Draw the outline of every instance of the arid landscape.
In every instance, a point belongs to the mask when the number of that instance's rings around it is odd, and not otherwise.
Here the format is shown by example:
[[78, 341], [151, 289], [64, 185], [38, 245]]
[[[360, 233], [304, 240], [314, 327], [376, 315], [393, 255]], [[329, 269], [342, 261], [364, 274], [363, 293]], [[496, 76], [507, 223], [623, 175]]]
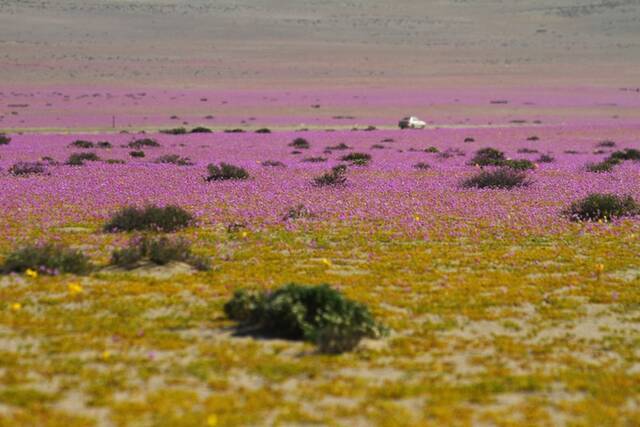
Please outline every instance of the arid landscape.
[[[396, 1], [0, 0], [0, 426], [391, 426], [638, 426], [640, 413], [640, 0]], [[410, 116], [416, 129], [399, 129], [400, 119]]]

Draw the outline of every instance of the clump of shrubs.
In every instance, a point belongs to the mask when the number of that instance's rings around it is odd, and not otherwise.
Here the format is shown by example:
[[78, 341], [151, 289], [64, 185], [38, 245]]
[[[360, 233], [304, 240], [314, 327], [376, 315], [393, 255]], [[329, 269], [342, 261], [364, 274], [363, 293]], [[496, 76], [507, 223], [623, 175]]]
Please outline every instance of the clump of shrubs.
[[616, 143], [613, 141], [609, 140], [605, 140], [600, 142], [595, 146], [598, 147], [607, 148], [611, 148], [616, 146]]
[[235, 128], [233, 129], [226, 129], [225, 128], [224, 133], [243, 133], [246, 131], [240, 128]]
[[549, 154], [542, 154], [537, 160], [538, 163], [551, 163], [555, 161], [555, 158]]
[[68, 145], [71, 147], [86, 149], [94, 148], [94, 143], [90, 141], [84, 140], [77, 140]]
[[345, 184], [346, 180], [346, 173], [347, 167], [344, 165], [337, 165], [329, 171], [318, 177], [314, 178], [314, 184], [319, 187], [326, 186], [336, 186]]
[[298, 205], [289, 209], [288, 210], [283, 217], [284, 221], [301, 219], [304, 218], [308, 218], [313, 216], [312, 212], [303, 204], [298, 204]]
[[201, 271], [205, 271], [210, 269], [210, 264], [207, 259], [197, 256], [192, 253], [190, 243], [183, 239], [171, 239], [167, 237], [151, 238], [147, 236], [133, 238], [128, 247], [116, 250], [112, 254], [111, 261], [111, 265], [126, 269], [133, 269], [141, 266], [148, 262], [158, 265], [165, 265], [173, 261], [183, 262], [188, 264]]
[[187, 157], [183, 157], [176, 154], [168, 154], [158, 157], [155, 161], [155, 163], [166, 164], [174, 164], [180, 166], [192, 166], [193, 162]]
[[191, 129], [190, 133], [195, 134], [208, 133], [212, 133], [212, 130], [209, 128], [203, 126], [199, 126], [192, 129]]
[[341, 353], [353, 350], [363, 338], [379, 338], [387, 334], [387, 329], [377, 321], [365, 305], [346, 298], [343, 294], [327, 285], [313, 286], [289, 284], [271, 292], [237, 290], [231, 299], [224, 306], [224, 311], [229, 319], [239, 322], [242, 327], [251, 329], [255, 333], [272, 337], [313, 342], [317, 344], [322, 353]]
[[125, 164], [126, 162], [124, 160], [118, 159], [108, 159], [104, 161], [108, 164]]
[[621, 217], [638, 215], [640, 212], [640, 205], [630, 196], [619, 196], [614, 194], [592, 193], [584, 198], [574, 202], [564, 212], [571, 220], [578, 221], [596, 221], [601, 220], [605, 221]]
[[431, 168], [431, 166], [427, 163], [423, 162], [419, 162], [415, 164], [412, 166], [416, 169], [421, 170], [427, 170]]
[[474, 165], [483, 166], [500, 166], [506, 159], [505, 155], [503, 152], [493, 148], [488, 147], [479, 150], [475, 153], [474, 157], [471, 159], [470, 163]]
[[43, 174], [47, 171], [43, 163], [37, 162], [18, 162], [9, 168], [8, 172], [15, 176], [24, 176], [40, 174]]
[[17, 273], [22, 273], [30, 269], [43, 274], [55, 275], [60, 273], [85, 274], [91, 270], [91, 265], [88, 258], [81, 252], [58, 244], [49, 243], [39, 244], [27, 245], [19, 248], [6, 257], [0, 271], [6, 274], [14, 272]]
[[280, 161], [268, 160], [261, 163], [263, 167], [286, 167], [286, 165], [282, 162]]
[[511, 188], [526, 186], [530, 184], [525, 173], [508, 167], [502, 167], [492, 170], [485, 170], [481, 171], [475, 175], [462, 181], [461, 185], [465, 188], [483, 188], [506, 189], [513, 189]]
[[133, 150], [135, 151], [130, 151], [129, 154], [132, 158], [144, 158], [146, 155], [144, 151], [140, 150]]
[[11, 138], [6, 135], [7, 134], [0, 133], [0, 145], [7, 145], [11, 142]]
[[255, 131], [255, 133], [260, 134], [270, 134], [271, 132], [272, 131], [268, 128], [260, 128]]
[[587, 164], [586, 169], [589, 172], [599, 173], [606, 172], [611, 172], [614, 167], [615, 166], [621, 163], [621, 161], [617, 159], [608, 158], [601, 162], [595, 163], [591, 163]]
[[327, 161], [327, 158], [318, 156], [319, 157], [308, 157], [303, 159], [302, 161], [305, 162], [314, 163], [318, 163]]
[[184, 135], [188, 133], [186, 128], [182, 127], [177, 127], [179, 128], [176, 128], [160, 130], [160, 133], [171, 135]]
[[249, 178], [249, 174], [244, 168], [230, 164], [222, 162], [219, 166], [214, 164], [209, 164], [207, 168], [209, 175], [205, 178], [207, 182], [215, 181], [228, 180], [244, 180]]
[[96, 143], [96, 147], [102, 149], [108, 149], [112, 148], [112, 144], [110, 142], [106, 141], [100, 141]]
[[96, 153], [90, 152], [88, 153], [74, 153], [70, 155], [66, 162], [67, 165], [74, 166], [81, 166], [85, 164], [85, 161], [100, 161], [99, 155], [98, 157]]
[[306, 139], [302, 138], [296, 138], [288, 145], [297, 149], [308, 149], [310, 148], [310, 144]]
[[371, 159], [371, 155], [367, 153], [357, 152], [353, 152], [347, 155], [346, 155], [341, 158], [342, 161], [349, 161], [353, 165], [363, 166], [368, 164]]
[[440, 151], [437, 147], [433, 146], [430, 146], [424, 150], [424, 152], [429, 153], [439, 153]]
[[618, 151], [613, 152], [609, 157], [609, 159], [614, 159], [622, 161], [631, 160], [637, 161], [640, 160], [640, 150], [635, 149], [631, 148], [626, 148], [626, 149]]
[[104, 231], [109, 232], [151, 231], [168, 232], [173, 232], [191, 225], [195, 222], [192, 215], [181, 207], [172, 205], [161, 207], [151, 205], [143, 208], [139, 208], [131, 206], [122, 209], [112, 215], [110, 219], [104, 227]]
[[138, 150], [145, 147], [159, 147], [160, 145], [155, 139], [149, 138], [141, 138], [130, 142], [128, 145], [129, 148], [138, 149]]
[[326, 149], [329, 150], [344, 150], [352, 148], [350, 147], [344, 143], [340, 143], [334, 146], [327, 146]]
[[511, 159], [503, 161], [502, 165], [515, 170], [526, 170], [535, 169], [535, 164], [529, 160], [525, 159]]

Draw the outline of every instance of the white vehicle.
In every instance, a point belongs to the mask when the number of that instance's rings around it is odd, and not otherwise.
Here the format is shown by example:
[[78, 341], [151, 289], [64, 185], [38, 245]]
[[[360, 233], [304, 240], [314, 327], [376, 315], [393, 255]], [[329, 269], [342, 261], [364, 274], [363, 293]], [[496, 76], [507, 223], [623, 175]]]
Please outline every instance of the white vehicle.
[[405, 117], [401, 120], [400, 120], [398, 124], [401, 130], [402, 129], [422, 129], [426, 127], [426, 122], [421, 120], [414, 116], [409, 116], [411, 117]]

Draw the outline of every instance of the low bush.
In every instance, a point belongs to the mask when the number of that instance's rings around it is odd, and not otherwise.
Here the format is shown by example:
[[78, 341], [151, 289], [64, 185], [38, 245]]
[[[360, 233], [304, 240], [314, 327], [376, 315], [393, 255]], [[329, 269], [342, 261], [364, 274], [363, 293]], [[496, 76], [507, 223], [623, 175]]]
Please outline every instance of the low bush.
[[195, 222], [192, 215], [181, 207], [171, 205], [163, 207], [152, 205], [142, 208], [132, 207], [126, 207], [113, 214], [110, 219], [104, 227], [104, 231], [109, 232], [149, 231], [173, 232], [191, 225]]
[[210, 269], [210, 264], [208, 260], [204, 258], [196, 256], [192, 253], [190, 244], [185, 239], [170, 239], [166, 237], [152, 238], [145, 236], [134, 238], [127, 247], [113, 251], [110, 264], [119, 267], [126, 269], [132, 269], [149, 262], [158, 265], [165, 265], [173, 261], [183, 262], [189, 264], [198, 270], [205, 271]]
[[186, 128], [182, 127], [178, 127], [178, 128], [167, 129], [161, 130], [159, 132], [164, 134], [173, 135], [184, 135], [188, 133]]
[[231, 299], [223, 306], [227, 317], [256, 332], [268, 336], [296, 340], [315, 342], [322, 353], [340, 353], [353, 350], [363, 338], [380, 338], [387, 333], [386, 328], [376, 321], [366, 306], [347, 298], [338, 291], [326, 285], [312, 286], [290, 284], [270, 292], [262, 292], [237, 290]]
[[344, 150], [352, 148], [345, 144], [345, 143], [341, 143], [334, 146], [327, 146], [326, 149], [331, 150]]
[[475, 139], [472, 137], [466, 137], [464, 140], [465, 143], [468, 143], [475, 142]]
[[262, 134], [267, 134], [271, 133], [271, 130], [267, 128], [260, 128], [255, 131], [255, 133]]
[[132, 158], [144, 158], [146, 155], [144, 151], [140, 150], [133, 150], [135, 151], [130, 151], [129, 154]]
[[493, 148], [488, 147], [479, 150], [475, 153], [474, 157], [471, 159], [470, 163], [474, 165], [483, 166], [498, 166], [502, 164], [506, 159], [506, 158], [503, 152]]
[[180, 166], [192, 166], [193, 162], [187, 157], [182, 157], [176, 154], [168, 154], [158, 157], [155, 161], [155, 163], [166, 164], [174, 164]]
[[72, 166], [81, 166], [85, 164], [85, 161], [99, 161], [100, 159], [98, 155], [92, 152], [86, 153], [74, 153], [70, 155], [65, 164]]
[[191, 129], [190, 133], [195, 134], [208, 133], [212, 133], [212, 130], [209, 128], [203, 126], [199, 126], [192, 129]]
[[462, 181], [462, 187], [467, 188], [484, 188], [507, 189], [529, 185], [526, 174], [523, 172], [506, 167], [502, 167], [494, 170], [484, 170], [473, 176]]
[[456, 156], [461, 157], [465, 156], [465, 154], [462, 150], [455, 148], [449, 148], [444, 151], [437, 154], [438, 159], [448, 159]]
[[380, 144], [373, 144], [371, 147], [371, 149], [385, 149], [386, 147], [384, 145]]
[[308, 218], [312, 216], [311, 211], [307, 207], [302, 204], [296, 206], [289, 209], [283, 217], [284, 221], [301, 219], [304, 218]]
[[268, 161], [264, 161], [261, 163], [263, 167], [286, 167], [286, 165], [282, 162], [281, 161], [267, 160]]
[[534, 135], [535, 136], [531, 136], [527, 137], [527, 141], [538, 141], [540, 138], [539, 137]]
[[246, 131], [240, 128], [236, 128], [234, 129], [226, 129], [225, 128], [224, 133], [243, 133]]
[[517, 150], [518, 153], [527, 154], [531, 154], [538, 153], [539, 151], [535, 149], [523, 148]]
[[102, 149], [108, 149], [112, 148], [112, 144], [110, 142], [106, 141], [101, 141], [96, 143], [96, 147]]
[[108, 164], [125, 164], [126, 162], [124, 160], [118, 159], [108, 159], [104, 161]]
[[611, 148], [616, 146], [616, 144], [614, 141], [608, 140], [603, 140], [605, 141], [601, 141], [595, 145], [597, 146], [595, 147]]
[[11, 142], [11, 138], [6, 135], [7, 134], [0, 133], [0, 145], [7, 145]]
[[424, 162], [419, 162], [415, 164], [412, 166], [416, 169], [421, 170], [425, 170], [430, 169], [431, 166], [428, 164]]
[[589, 172], [599, 173], [606, 172], [611, 172], [615, 166], [622, 162], [619, 160], [609, 158], [597, 163], [590, 163], [586, 165], [586, 170]]
[[141, 138], [130, 142], [128, 145], [129, 148], [138, 149], [140, 149], [146, 147], [160, 147], [160, 145], [155, 139], [149, 138]]
[[319, 187], [326, 186], [336, 186], [345, 184], [346, 180], [346, 171], [347, 169], [345, 165], [339, 165], [334, 167], [329, 171], [318, 177], [314, 178], [314, 184]]
[[18, 162], [9, 168], [8, 172], [15, 176], [25, 176], [39, 174], [45, 174], [46, 170], [45, 166], [39, 162]]
[[249, 174], [244, 168], [222, 162], [219, 166], [214, 164], [209, 164], [207, 168], [209, 174], [206, 178], [207, 182], [215, 181], [228, 180], [244, 180], [249, 178]]
[[589, 221], [608, 220], [620, 217], [639, 215], [640, 211], [640, 205], [630, 196], [619, 196], [614, 194], [592, 193], [584, 198], [572, 203], [569, 208], [564, 211], [564, 214], [574, 221]]
[[356, 165], [363, 166], [368, 164], [371, 159], [371, 155], [367, 153], [357, 152], [353, 152], [347, 155], [346, 155], [341, 158], [342, 161], [349, 161], [352, 165]]
[[542, 154], [536, 161], [539, 163], [551, 163], [555, 161], [555, 158], [552, 156], [548, 154]]
[[90, 141], [82, 140], [77, 140], [68, 145], [71, 147], [86, 149], [94, 148], [94, 143]]
[[440, 151], [437, 147], [433, 146], [430, 146], [424, 150], [424, 152], [429, 153], [440, 153]]
[[58, 244], [47, 243], [43, 244], [27, 245], [19, 248], [8, 255], [5, 259], [1, 269], [3, 273], [7, 274], [12, 272], [21, 273], [30, 269], [43, 274], [53, 275], [62, 273], [81, 274], [87, 274], [91, 269], [91, 265], [88, 258], [79, 251], [68, 248]]
[[635, 149], [631, 148], [626, 148], [626, 149], [618, 151], [613, 152], [609, 157], [609, 159], [614, 159], [622, 161], [631, 160], [637, 161], [640, 160], [640, 150]]
[[504, 166], [516, 170], [528, 170], [535, 169], [535, 164], [529, 160], [525, 159], [509, 159], [511, 160], [506, 160], [501, 164]]
[[306, 139], [302, 138], [296, 138], [288, 145], [297, 149], [308, 149], [310, 148], [310, 144]]
[[325, 162], [327, 161], [327, 158], [321, 157], [307, 157], [302, 160], [302, 162], [316, 163]]

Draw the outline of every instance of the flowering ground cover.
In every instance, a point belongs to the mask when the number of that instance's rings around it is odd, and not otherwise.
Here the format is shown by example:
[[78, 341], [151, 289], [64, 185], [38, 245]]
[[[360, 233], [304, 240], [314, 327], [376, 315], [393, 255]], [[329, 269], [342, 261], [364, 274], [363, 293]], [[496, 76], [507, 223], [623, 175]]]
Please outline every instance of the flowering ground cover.
[[[630, 119], [556, 120], [548, 122], [533, 120], [409, 131], [335, 129], [325, 120], [305, 133], [284, 125], [270, 133], [204, 133], [176, 135], [157, 133], [10, 132], [11, 142], [0, 146], [0, 260], [25, 243], [59, 242], [85, 253], [97, 268], [83, 276], [32, 270], [0, 277], [0, 425], [69, 426], [112, 425], [389, 425], [634, 425], [640, 417], [640, 264], [640, 221], [634, 216], [586, 222], [573, 221], [565, 212], [573, 202], [595, 192], [640, 198], [640, 161], [625, 160], [600, 173], [586, 168], [626, 148], [640, 149], [640, 124]], [[352, 299], [366, 304], [391, 332], [381, 340], [363, 340], [354, 351], [338, 355], [320, 354], [312, 343], [238, 336], [222, 308], [237, 288], [268, 290], [289, 283], [330, 284]], [[108, 267], [111, 254], [138, 233], [106, 233], [103, 225], [123, 206], [178, 205], [194, 215], [195, 222], [171, 234], [191, 241], [194, 254], [211, 262], [209, 271], [199, 271], [182, 263], [128, 270]], [[472, 160], [477, 151], [488, 146], [503, 152], [506, 159], [530, 159], [534, 168], [524, 171], [528, 185], [507, 189], [465, 187], [461, 183], [481, 170]], [[245, 168], [249, 176], [240, 180], [206, 180], [209, 165], [222, 162]], [[317, 186], [313, 180], [341, 163], [347, 166], [344, 185]], [[360, 164], [341, 159], [351, 153], [368, 153], [371, 159]], [[66, 164], [74, 153], [96, 153], [79, 164]], [[41, 163], [34, 173], [15, 173], [19, 164]], [[158, 146], [130, 143], [145, 138], [156, 140]], [[310, 147], [291, 143], [303, 137]]]

